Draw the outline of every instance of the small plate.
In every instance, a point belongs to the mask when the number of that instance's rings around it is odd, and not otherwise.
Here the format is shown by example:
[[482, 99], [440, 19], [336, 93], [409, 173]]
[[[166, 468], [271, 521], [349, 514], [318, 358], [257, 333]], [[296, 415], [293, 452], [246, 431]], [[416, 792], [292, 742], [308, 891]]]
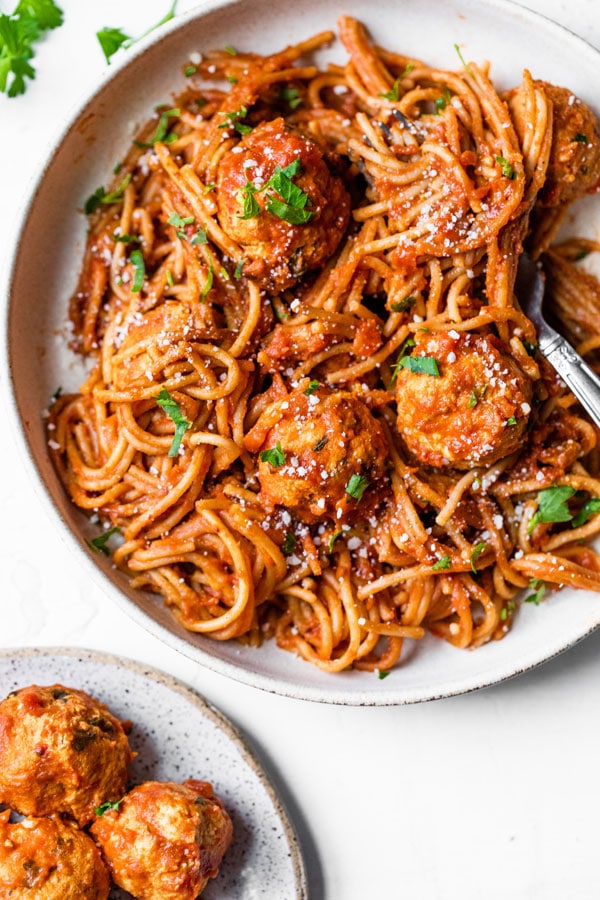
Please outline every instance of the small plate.
[[[139, 663], [92, 651], [64, 648], [0, 650], [0, 699], [13, 690], [32, 684], [48, 685], [56, 683], [83, 690], [107, 705], [118, 718], [132, 721], [130, 744], [138, 754], [131, 767], [132, 782], [156, 780], [181, 782], [190, 777], [210, 781], [233, 820], [234, 838], [215, 879], [211, 879], [202, 894], [202, 899], [253, 900], [270, 897], [286, 900], [307, 900], [306, 878], [298, 842], [287, 815], [264, 771], [231, 723], [189, 687], [170, 676]], [[110, 899], [131, 897], [125, 892], [114, 888]]]

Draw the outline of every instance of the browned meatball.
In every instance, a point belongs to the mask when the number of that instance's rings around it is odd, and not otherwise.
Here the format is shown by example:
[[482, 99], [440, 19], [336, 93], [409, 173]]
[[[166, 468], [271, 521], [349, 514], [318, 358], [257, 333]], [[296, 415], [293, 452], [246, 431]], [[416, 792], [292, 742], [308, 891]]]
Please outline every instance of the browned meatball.
[[138, 315], [121, 337], [121, 342], [113, 358], [112, 371], [113, 385], [116, 390], [124, 390], [134, 386], [147, 386], [160, 380], [160, 375], [168, 365], [180, 359], [190, 352], [190, 343], [203, 340], [202, 329], [194, 319], [193, 311], [187, 304], [176, 301], [166, 301], [159, 306], [143, 314]]
[[206, 885], [209, 879], [216, 876], [224, 854], [232, 839], [232, 822], [207, 782], [189, 780], [182, 785], [174, 783], [147, 782], [133, 789], [124, 799], [117, 810], [112, 810], [97, 819], [90, 829], [101, 848], [115, 883], [141, 900], [194, 900]]
[[474, 333], [466, 334], [451, 330], [447, 333], [417, 333], [416, 344], [407, 367], [399, 367], [396, 381], [397, 427], [411, 453], [421, 462], [435, 466], [450, 465], [459, 469], [493, 463], [517, 450], [521, 446], [531, 410], [532, 384], [496, 337]]
[[266, 410], [246, 438], [246, 446], [252, 452], [259, 452], [258, 474], [263, 499], [269, 506], [282, 505], [295, 512], [309, 523], [326, 518], [340, 519], [350, 517], [361, 508], [363, 493], [368, 497], [381, 481], [386, 471], [388, 452], [387, 442], [381, 425], [363, 401], [350, 392], [319, 387], [313, 392], [297, 389], [287, 399], [278, 401]]
[[260, 281], [263, 286], [280, 290], [289, 286], [305, 272], [319, 267], [334, 253], [348, 224], [350, 209], [350, 198], [340, 178], [332, 174], [321, 151], [314, 141], [287, 129], [282, 118], [260, 125], [241, 140], [220, 162], [217, 175], [217, 197], [219, 222], [224, 231], [242, 246], [244, 258], [248, 260], [244, 267], [244, 273]]
[[573, 200], [598, 186], [600, 179], [600, 124], [596, 116], [585, 103], [572, 94], [568, 89], [555, 86], [544, 81], [539, 81], [535, 83], [541, 86], [553, 105], [553, 136], [545, 183], [539, 194], [539, 202], [545, 206], [556, 206]]
[[123, 726], [106, 707], [83, 692], [58, 685], [43, 687], [33, 685], [16, 691], [0, 703], [0, 802], [25, 815], [38, 816], [61, 813], [73, 818], [82, 826], [94, 818], [94, 808], [106, 801], [120, 799], [124, 793], [128, 766], [133, 757]]
[[9, 822], [9, 811], [0, 814], [0, 897], [18, 900], [106, 900], [109, 895], [109, 874], [98, 849], [88, 835], [78, 829], [74, 823], [62, 821], [59, 817], [26, 819], [14, 824]]

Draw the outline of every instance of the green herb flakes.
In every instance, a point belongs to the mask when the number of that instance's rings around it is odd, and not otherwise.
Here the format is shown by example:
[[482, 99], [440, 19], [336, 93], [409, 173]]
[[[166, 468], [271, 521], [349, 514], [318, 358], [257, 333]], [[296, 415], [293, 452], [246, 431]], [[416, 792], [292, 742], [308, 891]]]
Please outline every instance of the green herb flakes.
[[286, 457], [279, 440], [274, 447], [266, 450], [260, 453], [260, 460], [271, 465], [272, 467], [277, 468], [283, 465], [285, 462]]
[[172, 420], [176, 426], [172, 442], [168, 452], [168, 457], [176, 457], [179, 453], [181, 442], [186, 430], [191, 429], [191, 424], [184, 416], [178, 404], [166, 388], [162, 388], [156, 399], [158, 404]]
[[365, 476], [359, 475], [355, 473], [351, 477], [348, 482], [345, 489], [346, 494], [353, 498], [359, 503], [365, 491], [369, 485], [369, 479]]
[[90, 548], [108, 557], [110, 555], [110, 551], [107, 545], [109, 539], [112, 535], [121, 533], [121, 530], [117, 525], [93, 539], [87, 542]]

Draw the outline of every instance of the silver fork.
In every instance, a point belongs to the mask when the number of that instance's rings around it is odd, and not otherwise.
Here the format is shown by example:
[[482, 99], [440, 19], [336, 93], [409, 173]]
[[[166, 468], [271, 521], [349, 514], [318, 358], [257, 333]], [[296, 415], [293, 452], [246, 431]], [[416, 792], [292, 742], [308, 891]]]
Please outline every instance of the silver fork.
[[522, 309], [535, 325], [537, 330], [539, 351], [551, 364], [594, 421], [600, 428], [600, 379], [568, 342], [548, 324], [543, 314], [543, 305], [545, 282], [543, 271], [526, 253], [522, 253], [519, 260], [515, 287], [515, 291]]

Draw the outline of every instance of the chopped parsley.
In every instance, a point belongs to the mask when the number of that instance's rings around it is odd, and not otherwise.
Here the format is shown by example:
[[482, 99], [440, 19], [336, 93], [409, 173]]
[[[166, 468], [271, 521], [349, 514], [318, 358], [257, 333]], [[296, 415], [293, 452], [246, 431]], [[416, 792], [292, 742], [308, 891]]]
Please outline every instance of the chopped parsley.
[[141, 242], [139, 236], [131, 234], [123, 234], [119, 235], [115, 233], [112, 236], [112, 240], [115, 242], [128, 244], [129, 243], [135, 243], [139, 244]]
[[529, 583], [529, 589], [534, 592], [524, 598], [524, 602], [533, 603], [539, 605], [546, 591], [546, 586], [544, 582], [536, 578], [532, 578]]
[[260, 453], [260, 460], [269, 464], [273, 467], [277, 468], [284, 464], [286, 457], [279, 440], [274, 447], [266, 450]]
[[437, 571], [450, 569], [451, 565], [451, 559], [449, 555], [445, 554], [436, 561], [432, 566], [432, 570]]
[[101, 204], [108, 205], [115, 203], [121, 200], [126, 189], [132, 178], [131, 173], [128, 173], [123, 179], [119, 186], [113, 191], [107, 193], [103, 186], [100, 186], [86, 201], [84, 205], [84, 211], [86, 215], [90, 215], [98, 209]]
[[476, 563], [481, 554], [483, 553], [487, 546], [486, 542], [479, 542], [474, 548], [471, 554], [470, 562], [472, 571], [476, 574], [477, 572]]
[[292, 178], [301, 172], [301, 160], [297, 157], [293, 162], [284, 168], [276, 166], [273, 174], [266, 185], [266, 189], [271, 189], [278, 194], [279, 198], [267, 192], [266, 210], [272, 214], [291, 224], [306, 224], [314, 217], [314, 213], [305, 207], [311, 205], [308, 195], [292, 182]]
[[184, 74], [186, 77], [190, 77], [193, 75], [197, 72], [197, 67], [194, 65], [189, 65], [184, 68]]
[[214, 271], [212, 262], [209, 263], [207, 278], [204, 286], [201, 293], [200, 298], [201, 302], [205, 302], [207, 296], [213, 285], [214, 275]]
[[586, 523], [589, 518], [600, 512], [600, 498], [594, 497], [584, 503], [581, 509], [574, 517], [571, 523], [574, 528], [578, 527]]
[[236, 56], [237, 54], [237, 50], [231, 45], [225, 45], [224, 48], [225, 52], [232, 56]]
[[166, 388], [162, 388], [156, 399], [157, 403], [167, 414], [172, 420], [176, 427], [172, 442], [168, 452], [168, 457], [176, 457], [179, 453], [181, 442], [186, 430], [191, 429], [191, 424], [183, 414], [178, 404]]
[[414, 306], [416, 302], [416, 298], [413, 296], [408, 296], [402, 300], [392, 303], [390, 308], [394, 312], [402, 312], [410, 310]]
[[458, 43], [454, 43], [454, 48], [458, 56], [461, 63], [468, 74], [470, 75], [472, 74], [468, 64], [466, 62], [463, 55], [460, 47]]
[[576, 133], [572, 139], [572, 142], [586, 143], [587, 145], [588, 141], [588, 137], [584, 134], [580, 133]]
[[138, 38], [134, 38], [124, 33], [121, 29], [106, 27], [97, 32], [96, 35], [107, 63], [110, 64], [111, 58], [120, 48], [127, 49], [147, 35], [167, 22], [174, 18], [176, 8], [178, 0], [173, 0], [170, 8], [160, 21], [148, 29]]
[[432, 357], [420, 356], [415, 357], [411, 356], [403, 356], [398, 361], [397, 368], [407, 368], [410, 372], [418, 374], [426, 374], [435, 377], [440, 377], [438, 364], [436, 359]]
[[174, 132], [167, 134], [169, 126], [169, 119], [179, 117], [181, 110], [178, 108], [173, 108], [162, 112], [159, 117], [156, 132], [149, 142], [137, 141], [134, 142], [138, 148], [152, 148], [155, 143], [162, 142], [169, 144], [178, 138]]
[[444, 86], [443, 94], [435, 100], [436, 115], [440, 115], [443, 110], [448, 106], [451, 101], [451, 94], [449, 88], [446, 86]]
[[515, 609], [515, 604], [513, 600], [508, 600], [506, 607], [501, 608], [499, 615], [500, 620], [503, 621], [507, 620], [508, 616], [513, 613]]
[[116, 533], [121, 533], [121, 530], [117, 525], [93, 539], [87, 542], [89, 547], [94, 550], [101, 553], [107, 557], [111, 554], [107, 545], [109, 538]]
[[218, 128], [223, 129], [233, 127], [235, 131], [242, 135], [249, 134], [252, 130], [252, 126], [239, 121], [248, 115], [248, 110], [246, 106], [242, 105], [239, 110], [226, 113], [219, 113], [225, 117], [227, 121], [223, 122]]
[[328, 551], [330, 554], [333, 550], [334, 545], [337, 539], [341, 536], [343, 532], [341, 530], [336, 532], [331, 536], [331, 537], [328, 544]]
[[512, 426], [517, 425], [517, 420], [515, 416], [512, 416], [508, 418], [506, 423], [508, 426]]
[[530, 522], [527, 534], [531, 534], [536, 525], [542, 523], [558, 523], [571, 521], [573, 517], [568, 508], [567, 501], [572, 497], [575, 492], [574, 488], [567, 485], [554, 485], [539, 492], [537, 498], [538, 508]]
[[296, 544], [296, 536], [291, 532], [287, 532], [284, 542], [281, 548], [282, 552], [286, 555], [290, 555], [294, 552]]
[[33, 45], [49, 31], [63, 25], [63, 11], [51, 0], [20, 0], [12, 14], [0, 13], [0, 92], [6, 93], [9, 98], [14, 98], [24, 93], [26, 89], [26, 79], [34, 80], [36, 73], [31, 61], [35, 55]]
[[234, 279], [238, 280], [242, 277], [243, 268], [246, 262], [246, 259], [240, 259], [237, 264], [234, 273]]
[[243, 207], [243, 214], [238, 216], [240, 219], [247, 220], [255, 217], [259, 215], [261, 211], [260, 205], [254, 195], [258, 190], [251, 181], [247, 181], [245, 186], [240, 192], [240, 198], [242, 199]]
[[496, 156], [495, 159], [497, 163], [501, 166], [502, 175], [513, 181], [516, 176], [516, 172], [512, 165], [502, 156]]
[[383, 680], [389, 676], [390, 672], [389, 670], [379, 670], [378, 673], [378, 678], [379, 680]]
[[172, 213], [167, 220], [167, 223], [172, 225], [178, 228], [181, 228], [189, 224], [193, 224], [195, 220], [195, 216], [182, 217], [177, 213]]
[[279, 92], [279, 99], [287, 103], [291, 109], [295, 109], [302, 103], [303, 99], [298, 89], [286, 86], [283, 86]]
[[171, 287], [173, 287], [174, 283], [174, 281], [172, 273], [170, 269], [167, 269], [166, 274], [166, 278], [167, 284]]
[[400, 87], [401, 77], [398, 77], [395, 81], [390, 91], [382, 93], [377, 95], [391, 102], [397, 102], [399, 99], [399, 93]]
[[400, 362], [405, 356], [407, 350], [415, 346], [415, 339], [409, 336], [405, 340], [400, 349], [398, 358], [396, 362], [393, 366], [392, 381], [396, 381], [395, 380], [401, 367]]
[[124, 798], [117, 801], [108, 801], [104, 803], [99, 806], [94, 808], [94, 813], [99, 817], [103, 816], [107, 812], [111, 810], [119, 811], [118, 810], [124, 799]]
[[358, 502], [360, 502], [365, 491], [369, 485], [369, 479], [365, 476], [359, 475], [355, 473], [351, 477], [348, 482], [345, 489], [346, 494], [347, 494]]
[[206, 230], [202, 228], [199, 228], [190, 240], [190, 244], [194, 246], [202, 245], [207, 243], [208, 241]]
[[134, 277], [131, 292], [136, 293], [140, 292], [143, 286], [145, 277], [145, 267], [143, 255], [140, 250], [134, 250], [130, 256], [130, 260], [134, 267]]
[[312, 379], [309, 383], [306, 389], [303, 391], [304, 395], [309, 396], [313, 394], [320, 386], [320, 381]]

